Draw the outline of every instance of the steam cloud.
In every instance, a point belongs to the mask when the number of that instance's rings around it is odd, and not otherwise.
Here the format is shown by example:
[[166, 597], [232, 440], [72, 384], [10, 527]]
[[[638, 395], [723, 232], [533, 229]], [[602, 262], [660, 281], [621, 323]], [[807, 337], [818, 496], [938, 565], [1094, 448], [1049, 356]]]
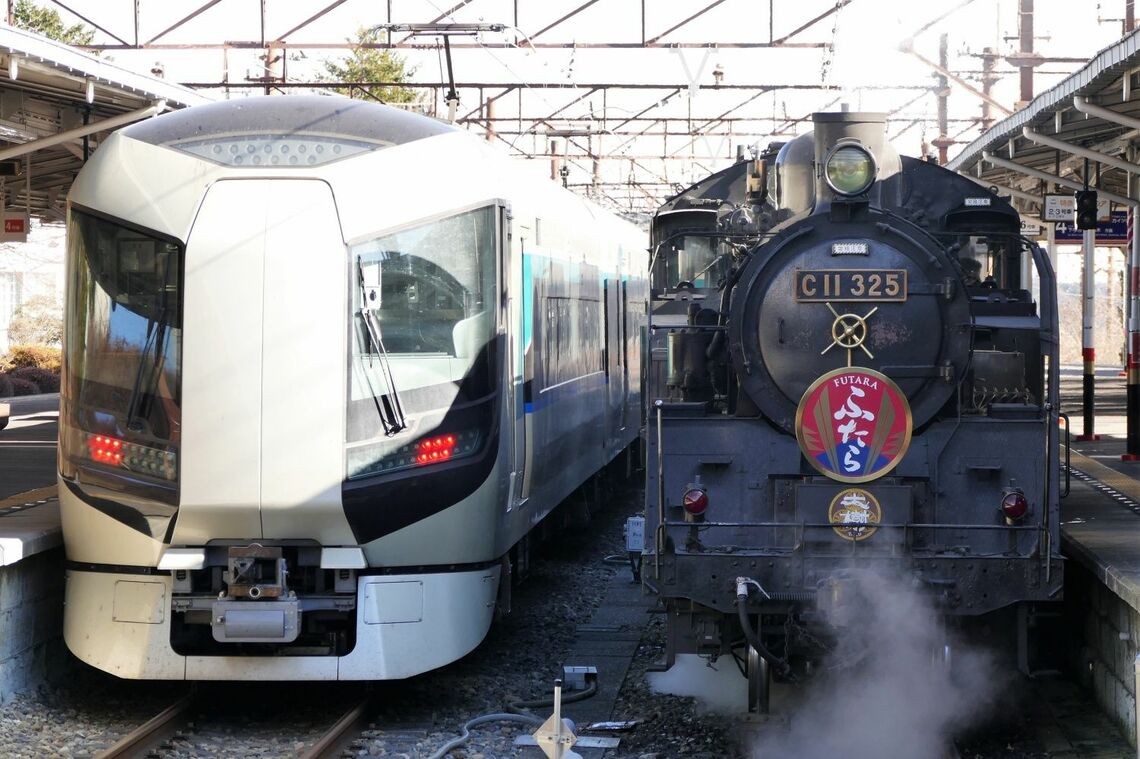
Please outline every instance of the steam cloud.
[[[936, 654], [948, 638], [929, 600], [901, 581], [866, 575], [855, 579], [857, 603], [850, 604], [851, 622], [842, 629], [838, 646], [802, 694], [802, 702], [787, 707], [791, 722], [787, 731], [773, 730], [753, 748], [752, 759], [795, 757], [799, 759], [885, 759], [933, 759], [941, 755], [953, 734], [967, 727], [996, 699], [1001, 685], [995, 681], [992, 655], [952, 640], [952, 664], [947, 668]], [[774, 695], [773, 706], [783, 712]]]

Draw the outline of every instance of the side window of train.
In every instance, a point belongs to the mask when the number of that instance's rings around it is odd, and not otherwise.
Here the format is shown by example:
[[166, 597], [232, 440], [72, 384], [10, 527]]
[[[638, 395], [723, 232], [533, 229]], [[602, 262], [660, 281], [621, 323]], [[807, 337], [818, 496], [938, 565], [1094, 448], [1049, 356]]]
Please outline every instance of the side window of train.
[[546, 320], [543, 326], [543, 388], [550, 388], [602, 370], [604, 366], [601, 319], [603, 291], [598, 268], [590, 264], [565, 261], [551, 261], [542, 295]]

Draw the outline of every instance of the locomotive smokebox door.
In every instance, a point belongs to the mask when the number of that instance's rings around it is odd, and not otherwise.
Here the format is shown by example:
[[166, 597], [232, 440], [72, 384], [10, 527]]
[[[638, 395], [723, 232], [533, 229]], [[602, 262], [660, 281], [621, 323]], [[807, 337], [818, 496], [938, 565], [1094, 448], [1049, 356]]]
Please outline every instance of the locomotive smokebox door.
[[945, 282], [951, 272], [913, 238], [897, 235], [868, 220], [843, 225], [841, 240], [828, 239], [828, 220], [813, 216], [801, 222], [814, 233], [774, 239], [769, 256], [757, 256], [746, 263], [731, 306], [728, 343], [741, 386], [766, 416], [791, 432], [797, 404], [808, 387], [826, 372], [853, 366], [873, 367], [893, 379], [911, 401], [915, 427], [926, 423], [951, 398], [969, 363], [970, 345], [968, 295]]

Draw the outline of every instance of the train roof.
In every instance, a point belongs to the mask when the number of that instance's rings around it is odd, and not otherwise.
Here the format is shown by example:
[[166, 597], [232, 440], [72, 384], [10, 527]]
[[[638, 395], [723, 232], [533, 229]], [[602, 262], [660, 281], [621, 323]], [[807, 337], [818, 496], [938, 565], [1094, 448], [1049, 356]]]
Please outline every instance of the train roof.
[[715, 212], [723, 202], [736, 203], [744, 202], [745, 178], [750, 163], [746, 161], [734, 164], [703, 179], [670, 198], [657, 210], [656, 216], [681, 211], [706, 211]]
[[121, 132], [126, 136], [149, 144], [168, 146], [225, 164], [242, 165], [245, 153], [252, 154], [271, 143], [278, 148], [287, 141], [308, 154], [304, 163], [319, 164], [355, 153], [398, 145], [459, 130], [451, 124], [389, 106], [337, 96], [307, 95], [287, 95], [225, 101], [198, 106], [167, 114], [132, 125]]

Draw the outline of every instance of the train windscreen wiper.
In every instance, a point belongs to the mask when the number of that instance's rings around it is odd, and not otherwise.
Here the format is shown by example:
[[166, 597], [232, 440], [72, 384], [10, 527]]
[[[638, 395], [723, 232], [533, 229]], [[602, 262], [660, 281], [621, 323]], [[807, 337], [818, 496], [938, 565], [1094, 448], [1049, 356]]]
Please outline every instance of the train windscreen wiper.
[[357, 256], [357, 263], [361, 302], [360, 314], [369, 342], [368, 359], [370, 367], [373, 353], [377, 356], [383, 376], [388, 388], [388, 394], [378, 395], [373, 391], [373, 397], [386, 435], [390, 436], [398, 433], [407, 427], [406, 421], [390, 365], [390, 361], [381, 337], [381, 332], [369, 304], [380, 298], [380, 261], [368, 265], [368, 273], [361, 257]]
[[[139, 361], [127, 407], [126, 429], [137, 433], [145, 430], [165, 357], [166, 342], [168, 327], [167, 320], [170, 312], [171, 266], [167, 263], [164, 281], [160, 287], [159, 301], [155, 316], [148, 316], [146, 339], [139, 353]], [[148, 356], [153, 346], [153, 353], [148, 372]], [[145, 376], [147, 381], [144, 393], [143, 381]]]
[[[147, 377], [147, 395], [153, 395], [155, 382], [164, 351], [164, 328], [161, 321], [164, 317], [164, 312], [160, 312], [157, 318], [149, 320], [146, 337], [142, 349], [139, 353], [139, 360], [126, 411], [126, 429], [135, 432], [141, 432], [145, 429], [148, 410], [144, 408], [143, 377]], [[148, 367], [150, 357], [148, 357], [153, 343], [154, 349], [153, 366]]]

